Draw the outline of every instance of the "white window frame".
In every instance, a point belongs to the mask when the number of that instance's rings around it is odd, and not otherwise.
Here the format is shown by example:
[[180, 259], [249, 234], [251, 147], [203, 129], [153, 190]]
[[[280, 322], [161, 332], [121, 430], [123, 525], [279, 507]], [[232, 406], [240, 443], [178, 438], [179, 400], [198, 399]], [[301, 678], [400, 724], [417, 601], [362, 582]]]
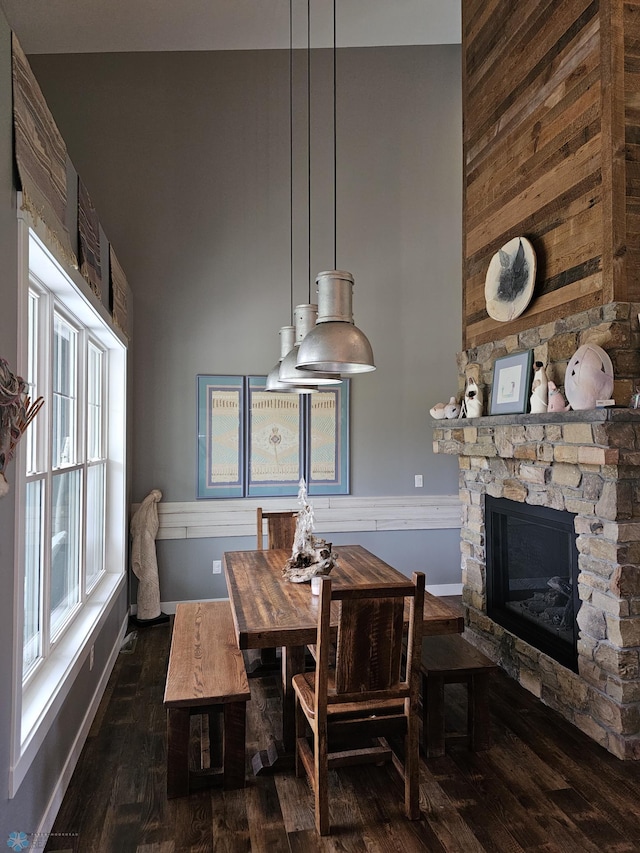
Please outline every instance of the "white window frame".
[[[59, 313], [79, 330], [79, 343], [86, 353], [88, 340], [104, 353], [102, 378], [108, 403], [102, 409], [102, 440], [106, 467], [104, 569], [89, 587], [86, 583], [86, 569], [82, 558], [80, 600], [53, 639], [45, 632], [44, 655], [23, 680], [23, 655], [26, 467], [27, 441], [19, 443], [15, 464], [16, 491], [14, 633], [11, 758], [9, 795], [14, 796], [72, 688], [81, 669], [89, 664], [90, 651], [107, 619], [113, 603], [125, 584], [128, 544], [126, 498], [126, 403], [127, 343], [122, 333], [112, 325], [109, 314], [77, 271], [62, 265], [48, 246], [49, 236], [42, 223], [36, 223], [27, 211], [18, 211], [18, 250], [19, 254], [18, 373], [27, 376], [28, 342], [28, 304], [30, 288], [47, 291], [44, 297], [52, 316], [54, 302]], [[37, 445], [38, 471], [45, 467], [44, 479], [51, 477], [51, 386], [36, 390], [45, 395], [45, 403], [37, 417], [45, 419], [39, 433], [49, 437]], [[82, 489], [86, 490], [86, 471], [93, 461], [85, 460], [86, 434], [84, 413], [79, 413], [77, 426], [85, 477]], [[50, 325], [46, 323], [46, 334], [39, 333], [38, 356], [41, 360], [51, 353]], [[48, 602], [46, 596], [40, 607], [44, 618], [48, 621]], [[86, 387], [86, 357], [78, 379]], [[79, 537], [83, 554], [85, 549], [85, 532]], [[80, 467], [73, 463], [55, 471]], [[81, 524], [84, 531], [84, 509]]]

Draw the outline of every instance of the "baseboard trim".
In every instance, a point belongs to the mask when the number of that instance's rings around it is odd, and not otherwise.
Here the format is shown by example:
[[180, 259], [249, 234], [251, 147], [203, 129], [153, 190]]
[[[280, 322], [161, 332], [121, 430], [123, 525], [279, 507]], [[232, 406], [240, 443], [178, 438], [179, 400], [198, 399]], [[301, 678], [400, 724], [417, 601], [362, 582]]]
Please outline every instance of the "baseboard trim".
[[426, 585], [427, 591], [434, 595], [439, 597], [444, 596], [461, 595], [463, 590], [463, 583], [457, 583], [454, 584]]

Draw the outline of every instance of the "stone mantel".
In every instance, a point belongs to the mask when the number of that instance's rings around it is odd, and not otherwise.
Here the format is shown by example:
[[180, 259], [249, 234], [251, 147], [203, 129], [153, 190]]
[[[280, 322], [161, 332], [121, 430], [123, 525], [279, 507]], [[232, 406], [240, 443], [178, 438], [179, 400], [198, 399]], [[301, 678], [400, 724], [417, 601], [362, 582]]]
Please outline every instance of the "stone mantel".
[[[471, 639], [525, 686], [620, 758], [640, 758], [640, 411], [626, 408], [607, 408], [576, 412], [491, 416], [473, 419], [443, 420], [433, 422], [434, 452], [458, 455], [460, 472], [459, 485], [462, 506], [461, 561], [466, 623]], [[574, 673], [490, 620], [486, 614], [486, 569], [484, 499], [485, 494], [574, 513], [579, 564], [578, 673]]]
[[550, 412], [539, 414], [506, 414], [484, 416], [476, 418], [465, 418], [433, 420], [433, 429], [456, 426], [493, 427], [500, 426], [527, 425], [547, 425], [571, 423], [576, 423], [635, 422], [640, 423], [640, 410], [614, 406], [599, 408], [583, 411]]
[[603, 466], [640, 466], [640, 409], [611, 408], [555, 413], [489, 416], [478, 418], [435, 421], [433, 428], [433, 452], [467, 457], [500, 458], [543, 464], [562, 463]]

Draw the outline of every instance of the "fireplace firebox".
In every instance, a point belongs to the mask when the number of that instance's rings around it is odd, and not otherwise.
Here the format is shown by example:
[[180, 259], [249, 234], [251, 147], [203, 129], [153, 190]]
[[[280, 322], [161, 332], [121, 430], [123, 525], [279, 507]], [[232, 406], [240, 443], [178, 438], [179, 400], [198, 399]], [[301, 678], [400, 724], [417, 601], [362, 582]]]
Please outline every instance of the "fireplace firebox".
[[577, 583], [578, 559], [573, 513], [485, 495], [487, 613], [495, 622], [568, 668], [577, 671], [577, 644], [578, 630], [576, 620], [579, 604]]

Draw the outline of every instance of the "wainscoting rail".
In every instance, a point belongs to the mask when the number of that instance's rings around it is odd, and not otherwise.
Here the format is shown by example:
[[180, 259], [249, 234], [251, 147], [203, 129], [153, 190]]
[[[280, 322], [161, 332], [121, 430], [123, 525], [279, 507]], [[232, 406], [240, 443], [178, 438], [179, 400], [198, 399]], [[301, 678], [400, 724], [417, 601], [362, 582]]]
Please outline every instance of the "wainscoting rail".
[[[311, 501], [315, 516], [315, 532], [319, 534], [364, 531], [421, 530], [434, 529], [458, 529], [461, 523], [461, 505], [458, 495], [428, 495], [419, 497], [408, 496], [356, 497], [313, 497]], [[251, 498], [235, 500], [159, 503], [159, 528], [157, 539], [181, 539], [256, 536], [256, 510], [258, 506], [271, 510], [287, 510], [297, 508], [296, 498], [272, 499]], [[132, 513], [137, 508], [137, 504], [132, 506]]]

